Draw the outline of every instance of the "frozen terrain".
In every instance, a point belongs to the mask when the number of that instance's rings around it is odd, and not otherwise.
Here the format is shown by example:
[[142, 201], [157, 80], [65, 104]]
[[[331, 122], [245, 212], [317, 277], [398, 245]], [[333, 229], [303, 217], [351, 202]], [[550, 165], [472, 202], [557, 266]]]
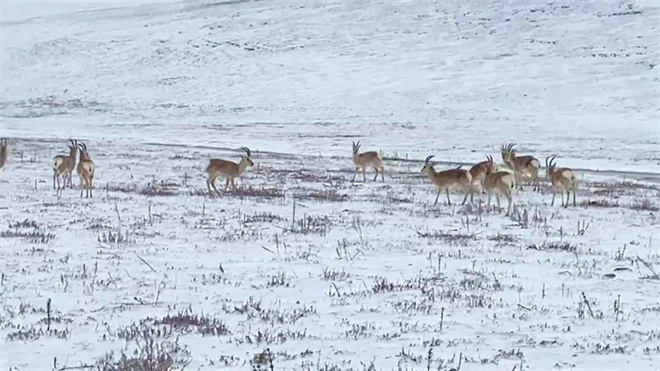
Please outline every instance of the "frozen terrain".
[[[660, 370], [660, 202], [660, 65], [660, 5], [652, 1], [447, 1], [226, 1], [101, 3], [97, 2], [0, 2], [0, 137], [10, 137], [11, 161], [0, 172], [0, 370], [92, 369], [115, 364], [122, 357], [144, 359], [161, 352], [189, 369], [274, 369], [593, 370]], [[581, 169], [577, 208], [551, 207], [549, 183], [538, 193], [528, 187], [516, 195], [516, 211], [512, 217], [486, 206], [434, 205], [435, 191], [420, 173], [420, 158], [433, 153], [442, 164], [470, 164], [492, 154], [499, 160], [499, 145], [511, 141], [541, 159], [557, 153], [559, 164]], [[68, 137], [86, 141], [98, 169], [94, 199], [79, 199], [79, 189], [66, 190], [60, 199], [52, 188], [51, 157], [65, 152]], [[204, 173], [209, 158], [238, 158], [237, 146], [253, 149], [255, 166], [245, 173], [239, 193], [208, 197]], [[351, 183], [350, 143], [354, 139], [385, 154], [386, 182]]]

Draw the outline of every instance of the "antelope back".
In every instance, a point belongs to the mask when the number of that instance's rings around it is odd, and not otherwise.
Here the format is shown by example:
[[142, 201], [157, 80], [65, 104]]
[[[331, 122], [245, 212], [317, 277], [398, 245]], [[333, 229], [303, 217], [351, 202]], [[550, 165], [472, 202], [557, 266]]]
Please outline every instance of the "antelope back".
[[212, 159], [207, 169], [208, 173], [211, 174], [230, 176], [237, 174], [238, 172], [239, 165], [234, 162], [226, 160], [220, 159]]

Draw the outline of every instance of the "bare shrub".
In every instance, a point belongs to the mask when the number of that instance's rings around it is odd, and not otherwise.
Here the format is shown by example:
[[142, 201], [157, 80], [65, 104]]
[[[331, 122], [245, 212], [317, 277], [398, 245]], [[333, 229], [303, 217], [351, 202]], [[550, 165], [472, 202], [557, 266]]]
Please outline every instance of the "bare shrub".
[[128, 341], [138, 340], [144, 338], [169, 338], [173, 333], [184, 334], [195, 333], [204, 336], [220, 336], [230, 334], [229, 330], [223, 322], [215, 318], [189, 313], [180, 312], [174, 315], [169, 315], [159, 319], [148, 318], [141, 320], [139, 324], [134, 324], [118, 329], [116, 333], [118, 338]]
[[139, 194], [147, 196], [172, 196], [176, 195], [178, 190], [180, 186], [177, 184], [172, 182], [160, 181], [161, 182], [152, 181], [139, 191]]
[[330, 201], [328, 202], [341, 202], [346, 201], [349, 199], [348, 195], [338, 193], [337, 190], [332, 189], [328, 190], [315, 190], [306, 192], [302, 192], [298, 193], [294, 196], [296, 199], [303, 200]]
[[256, 213], [251, 215], [246, 213], [243, 217], [243, 223], [246, 224], [257, 223], [262, 222], [271, 223], [284, 220], [281, 216], [269, 212]]
[[273, 361], [274, 363], [275, 356], [272, 351], [268, 347], [262, 351], [255, 354], [250, 362], [253, 371], [264, 371], [268, 370], [273, 371], [274, 367]]
[[532, 249], [542, 251], [553, 251], [568, 252], [573, 253], [577, 251], [577, 246], [574, 245], [568, 242], [555, 242], [545, 243], [539, 245], [533, 244], [528, 246], [527, 249]]
[[633, 210], [642, 211], [650, 211], [657, 212], [659, 209], [659, 207], [649, 199], [645, 198], [640, 200], [636, 200], [632, 203], [631, 207]]
[[18, 221], [13, 223], [9, 222], [8, 225], [9, 229], [17, 229], [21, 228], [32, 229], [40, 229], [41, 225], [35, 221], [27, 219], [23, 220], [25, 221]]
[[217, 319], [188, 313], [183, 313], [179, 313], [171, 316], [169, 315], [158, 320], [153, 320], [153, 325], [168, 325], [174, 330], [181, 333], [194, 332], [203, 335], [219, 336], [229, 334], [230, 332], [224, 322]]
[[55, 337], [61, 339], [66, 339], [70, 337], [70, 331], [67, 329], [62, 330], [56, 329], [49, 329], [51, 330], [40, 328], [30, 327], [30, 328], [18, 330], [18, 331], [8, 333], [7, 337], [7, 341], [34, 341], [38, 339], [43, 336], [50, 336]]
[[304, 217], [296, 221], [297, 228], [293, 228], [290, 232], [305, 234], [315, 234], [326, 235], [327, 232], [331, 224], [331, 220], [327, 215], [323, 216], [313, 216], [305, 215]]
[[24, 238], [28, 240], [33, 243], [47, 243], [51, 240], [55, 238], [55, 236], [53, 233], [45, 232], [38, 230], [31, 231], [29, 232], [17, 230], [9, 230], [0, 232], [0, 238]]
[[346, 272], [342, 268], [342, 272], [338, 271], [326, 267], [324, 269], [322, 277], [326, 280], [339, 281], [343, 281], [349, 278], [350, 278], [350, 274]]
[[143, 333], [141, 336], [135, 339], [138, 350], [131, 355], [127, 354], [123, 351], [118, 355], [111, 351], [97, 361], [96, 366], [97, 370], [110, 371], [121, 371], [125, 370], [146, 371], [166, 371], [174, 369], [183, 369], [190, 363], [191, 359], [190, 352], [184, 347], [180, 346], [177, 339], [173, 341], [166, 340], [160, 342], [156, 342], [150, 333]]
[[266, 287], [289, 287], [290, 283], [288, 278], [284, 272], [281, 272], [281, 273], [271, 276], [269, 280], [266, 284]]
[[251, 186], [247, 187], [242, 187], [235, 191], [231, 194], [241, 197], [253, 197], [274, 199], [279, 198], [284, 198], [284, 192], [282, 189], [269, 187], [256, 187]]
[[487, 240], [497, 242], [497, 245], [505, 245], [503, 244], [511, 245], [517, 242], [517, 238], [513, 235], [509, 234], [500, 234], [499, 231], [496, 235], [486, 236]]
[[582, 206], [589, 207], [610, 208], [614, 208], [619, 207], [618, 199], [615, 203], [607, 199], [597, 199], [595, 200], [586, 200], [581, 202], [580, 205]]
[[475, 234], [453, 233], [445, 232], [441, 231], [425, 232], [419, 232], [418, 230], [417, 234], [422, 237], [427, 238], [440, 240], [446, 243], [451, 246], [467, 246], [469, 241], [475, 241], [477, 238]]

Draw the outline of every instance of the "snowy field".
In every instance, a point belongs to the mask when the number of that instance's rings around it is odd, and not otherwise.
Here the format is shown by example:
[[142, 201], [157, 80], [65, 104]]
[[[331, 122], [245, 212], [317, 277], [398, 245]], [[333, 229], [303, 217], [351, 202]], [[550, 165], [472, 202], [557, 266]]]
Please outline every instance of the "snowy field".
[[[0, 3], [0, 137], [10, 137], [10, 162], [0, 172], [0, 370], [110, 369], [131, 359], [157, 359], [185, 369], [420, 370], [660, 370], [660, 152], [660, 40], [660, 5], [653, 1], [323, 1], [67, 2], [4, 1]], [[522, 153], [544, 158], [556, 153], [559, 165], [579, 169], [578, 207], [561, 210], [545, 180], [539, 193], [526, 188], [515, 195], [516, 210], [511, 217], [483, 204], [460, 206], [461, 195], [452, 194], [453, 205], [433, 204], [436, 192], [420, 172], [423, 157], [435, 153], [440, 169], [483, 160], [488, 153], [500, 161], [499, 146], [514, 141]], [[67, 189], [59, 199], [52, 188], [52, 157], [65, 152], [67, 138], [84, 139], [97, 166], [94, 199], [80, 199], [78, 189]], [[239, 182], [241, 191], [217, 197], [207, 195], [204, 172], [210, 158], [238, 159], [240, 145], [252, 148], [255, 164]], [[350, 144], [355, 140], [385, 156], [386, 182], [351, 182]]]

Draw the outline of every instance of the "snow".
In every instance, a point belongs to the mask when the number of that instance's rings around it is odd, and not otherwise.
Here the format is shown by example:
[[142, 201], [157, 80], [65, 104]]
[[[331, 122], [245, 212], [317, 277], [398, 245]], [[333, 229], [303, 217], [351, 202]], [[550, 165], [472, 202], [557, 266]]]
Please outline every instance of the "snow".
[[[426, 369], [429, 349], [433, 348], [432, 369], [462, 368], [471, 370], [552, 369], [660, 369], [660, 305], [658, 280], [651, 278], [659, 266], [657, 205], [660, 131], [659, 5], [652, 1], [462, 1], [327, 1], [61, 2], [3, 1], [0, 5], [0, 136], [11, 138], [11, 161], [0, 173], [0, 270], [0, 368], [13, 370], [54, 369], [96, 362], [109, 351], [135, 350], [135, 343], [118, 335], [125, 326], [184, 312], [224, 321], [230, 333], [217, 336], [174, 331], [174, 336], [190, 351], [191, 369], [250, 368], [256, 354], [271, 349], [277, 369], [368, 369]], [[581, 184], [576, 209], [551, 206], [549, 189], [516, 193], [517, 216], [508, 218], [494, 210], [432, 204], [436, 194], [415, 161], [433, 153], [442, 164], [471, 164], [491, 153], [498, 161], [500, 144], [516, 141], [520, 153], [544, 157], [556, 153], [558, 166], [577, 167]], [[52, 189], [51, 160], [71, 137], [86, 141], [98, 169], [94, 200], [79, 198], [79, 190], [66, 190], [59, 200]], [[250, 146], [256, 159], [240, 183], [252, 193], [211, 198], [206, 194], [204, 170], [210, 158], [237, 159], [239, 146]], [[350, 141], [362, 140], [364, 150], [380, 150], [386, 156], [386, 182], [351, 183]], [[47, 299], [51, 299], [55, 321], [49, 333], [44, 319]], [[127, 242], [104, 242], [109, 232], [128, 234]], [[12, 337], [30, 329], [46, 332], [25, 341]], [[54, 235], [42, 241], [16, 235], [36, 231]], [[52, 329], [69, 332], [60, 340]], [[620, 295], [621, 312], [612, 310]], [[299, 224], [311, 216], [311, 227]]]

